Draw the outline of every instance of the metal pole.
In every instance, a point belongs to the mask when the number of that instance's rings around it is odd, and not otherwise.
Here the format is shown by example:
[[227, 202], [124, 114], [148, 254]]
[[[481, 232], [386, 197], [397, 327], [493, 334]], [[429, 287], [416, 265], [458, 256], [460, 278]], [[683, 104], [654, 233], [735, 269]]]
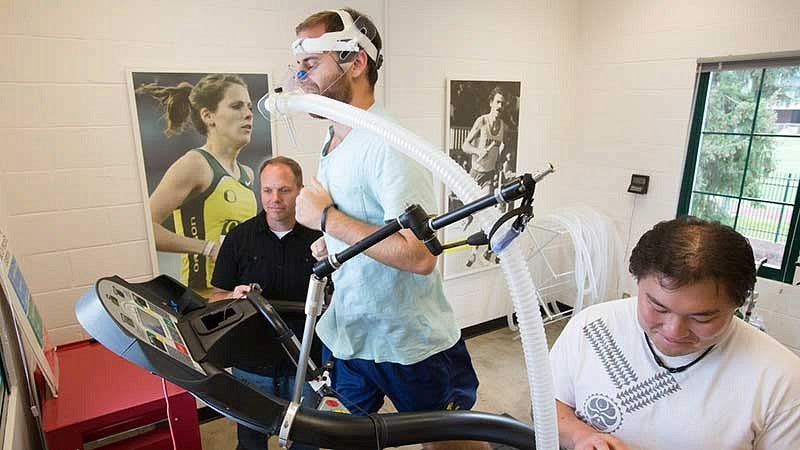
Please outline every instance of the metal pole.
[[314, 330], [317, 317], [321, 314], [323, 302], [325, 286], [327, 282], [327, 278], [319, 278], [311, 274], [305, 307], [306, 318], [299, 358], [297, 365], [297, 371], [295, 377], [295, 384], [292, 398], [292, 402], [299, 404], [302, 395], [303, 387], [306, 381], [306, 371], [311, 350], [314, 334]]
[[[780, 236], [780, 230], [782, 223], [782, 219], [784, 211], [785, 205], [781, 205], [781, 208], [778, 220], [778, 224], [776, 229], [774, 238], [773, 242], [777, 243]], [[786, 202], [788, 194], [792, 179], [792, 175], [791, 173], [787, 175], [783, 198], [782, 201]]]

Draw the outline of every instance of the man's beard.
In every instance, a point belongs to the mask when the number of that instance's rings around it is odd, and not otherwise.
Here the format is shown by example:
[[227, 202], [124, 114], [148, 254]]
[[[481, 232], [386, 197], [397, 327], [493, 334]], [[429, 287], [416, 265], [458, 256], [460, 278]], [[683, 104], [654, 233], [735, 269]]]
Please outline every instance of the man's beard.
[[[353, 97], [353, 89], [346, 76], [346, 71], [340, 71], [332, 81], [323, 80], [318, 84], [309, 80], [301, 85], [301, 89], [307, 94], [317, 94], [349, 105]], [[315, 114], [309, 113], [310, 117], [321, 119], [327, 119], [326, 117], [320, 116]], [[319, 84], [324, 84], [325, 88], [321, 89]]]
[[[351, 102], [353, 96], [352, 87], [345, 76], [347, 72], [342, 72], [335, 76], [337, 77], [332, 77], [332, 81], [324, 80], [319, 84], [313, 82], [305, 83], [301, 86], [302, 90], [308, 94], [317, 94], [348, 104]], [[320, 84], [325, 85], [324, 89], [320, 88]]]
[[346, 73], [342, 73], [332, 82], [328, 86], [321, 95], [344, 103], [349, 104], [353, 97], [353, 91], [348, 79], [345, 77]]
[[[331, 83], [320, 95], [349, 105], [353, 97], [353, 91], [351, 86], [347, 79], [343, 76], [341, 76]], [[325, 117], [314, 114], [310, 114], [311, 117], [319, 119], [328, 119]], [[319, 91], [318, 86], [314, 86], [315, 90]], [[319, 93], [318, 91], [313, 93]]]

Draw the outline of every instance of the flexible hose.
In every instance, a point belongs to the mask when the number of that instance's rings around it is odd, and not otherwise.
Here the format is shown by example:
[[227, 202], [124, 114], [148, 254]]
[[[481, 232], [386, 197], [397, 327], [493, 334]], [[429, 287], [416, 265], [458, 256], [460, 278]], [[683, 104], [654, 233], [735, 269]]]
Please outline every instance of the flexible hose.
[[622, 245], [620, 237], [611, 219], [586, 206], [555, 210], [542, 218], [538, 224], [566, 230], [572, 240], [574, 255], [574, 270], [573, 274], [576, 290], [573, 306], [573, 315], [585, 307], [605, 300], [609, 292], [609, 280], [619, 275], [622, 265]]
[[[454, 161], [443, 152], [421, 138], [400, 126], [359, 108], [314, 94], [279, 94], [268, 96], [266, 106], [270, 113], [286, 116], [295, 112], [313, 113], [350, 127], [364, 129], [382, 137], [390, 145], [429, 169], [465, 204], [479, 198], [482, 193], [476, 182]], [[510, 246], [500, 253], [501, 268], [508, 284], [514, 306], [517, 312], [525, 362], [531, 394], [536, 448], [542, 450], [554, 450], [558, 449], [557, 427], [552, 377], [544, 328], [535, 294], [536, 290], [517, 244]], [[493, 208], [476, 213], [476, 219], [487, 234], [492, 225], [499, 217], [499, 213]]]

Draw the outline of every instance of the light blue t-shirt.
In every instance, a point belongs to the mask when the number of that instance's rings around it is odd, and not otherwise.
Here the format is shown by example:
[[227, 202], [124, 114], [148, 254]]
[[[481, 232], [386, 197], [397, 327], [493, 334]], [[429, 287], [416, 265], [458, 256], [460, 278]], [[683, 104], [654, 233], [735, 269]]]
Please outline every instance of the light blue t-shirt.
[[[362, 253], [345, 263], [333, 275], [335, 289], [332, 302], [315, 329], [320, 338], [339, 360], [356, 358], [382, 362], [392, 362], [406, 365], [413, 364], [453, 346], [461, 336], [452, 310], [444, 295], [439, 271], [426, 276], [403, 271], [385, 265]], [[382, 138], [365, 130], [352, 129], [334, 150], [321, 156], [318, 177], [330, 193], [339, 210], [351, 217], [382, 227], [384, 220], [397, 218], [410, 204], [420, 204], [429, 214], [436, 211], [431, 174], [416, 162], [390, 147]], [[328, 253], [337, 253], [346, 248], [347, 244], [325, 234]], [[380, 106], [374, 105], [368, 111], [391, 121], [390, 116]], [[324, 152], [331, 137], [331, 133], [322, 148]]]

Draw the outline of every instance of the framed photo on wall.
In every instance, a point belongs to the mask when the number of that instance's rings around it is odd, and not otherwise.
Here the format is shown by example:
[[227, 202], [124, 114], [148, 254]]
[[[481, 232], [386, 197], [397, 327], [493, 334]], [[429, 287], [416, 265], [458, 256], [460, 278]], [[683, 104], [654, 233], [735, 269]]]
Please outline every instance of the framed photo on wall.
[[168, 274], [205, 297], [210, 293], [215, 257], [226, 234], [240, 223], [256, 215], [260, 205], [258, 170], [262, 162], [273, 155], [273, 130], [269, 121], [255, 110], [256, 102], [269, 91], [271, 79], [267, 73], [233, 73], [134, 71], [130, 70], [128, 78], [134, 132], [139, 152], [140, 169], [147, 213], [152, 223], [149, 233], [153, 263], [158, 273]]
[[[517, 175], [519, 118], [521, 81], [447, 79], [446, 150], [449, 156], [465, 169], [478, 184], [486, 195]], [[475, 248], [461, 247], [450, 250], [444, 254], [443, 271], [444, 280], [495, 268], [499, 262], [497, 257], [485, 246]], [[444, 242], [458, 241], [480, 231], [479, 225], [470, 217], [444, 229]], [[443, 210], [451, 211], [463, 205], [450, 190], [445, 190]]]

